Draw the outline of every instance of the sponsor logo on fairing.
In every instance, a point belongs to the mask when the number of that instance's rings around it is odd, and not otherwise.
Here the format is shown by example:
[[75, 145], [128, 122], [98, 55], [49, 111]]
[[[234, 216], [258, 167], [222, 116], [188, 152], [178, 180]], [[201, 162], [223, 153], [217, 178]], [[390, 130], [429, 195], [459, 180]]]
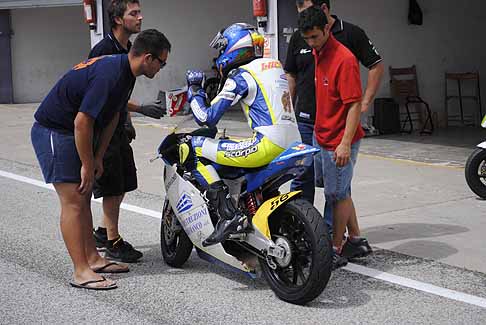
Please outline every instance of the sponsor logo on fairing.
[[184, 192], [178, 202], [176, 206], [178, 213], [182, 213], [192, 208], [193, 204], [192, 200], [189, 194], [188, 194]]
[[294, 147], [291, 148], [298, 151], [303, 150], [307, 147], [306, 146], [305, 144], [300, 144]]

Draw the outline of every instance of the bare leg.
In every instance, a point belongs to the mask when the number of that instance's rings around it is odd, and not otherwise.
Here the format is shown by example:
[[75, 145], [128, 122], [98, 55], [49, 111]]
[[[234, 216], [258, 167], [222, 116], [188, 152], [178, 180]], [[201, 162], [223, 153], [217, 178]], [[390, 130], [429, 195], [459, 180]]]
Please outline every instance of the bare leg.
[[348, 229], [348, 233], [350, 237], [360, 237], [361, 233], [360, 230], [356, 213], [356, 210], [354, 206], [354, 204], [351, 200], [352, 208], [352, 213], [348, 221], [347, 227]]
[[346, 230], [346, 226], [354, 210], [354, 206], [351, 197], [338, 201], [335, 204], [333, 218], [333, 246], [338, 248], [338, 252], [342, 246], [343, 242], [343, 237]]
[[108, 240], [116, 239], [119, 235], [118, 224], [119, 218], [120, 206], [124, 197], [124, 194], [119, 196], [115, 196], [103, 197], [103, 218], [102, 222], [103, 226], [107, 229], [107, 234]]
[[[61, 205], [61, 214], [60, 223], [62, 235], [69, 254], [72, 260], [74, 268], [74, 273], [73, 278], [76, 283], [80, 283], [92, 280], [102, 280], [101, 276], [91, 270], [86, 252], [86, 226], [89, 225], [88, 219], [92, 216], [86, 212], [90, 210], [89, 201], [90, 194], [82, 196], [77, 189], [80, 184], [68, 183], [56, 183], [54, 186], [59, 197]], [[111, 286], [114, 282], [108, 278], [107, 280], [91, 285], [95, 287]]]

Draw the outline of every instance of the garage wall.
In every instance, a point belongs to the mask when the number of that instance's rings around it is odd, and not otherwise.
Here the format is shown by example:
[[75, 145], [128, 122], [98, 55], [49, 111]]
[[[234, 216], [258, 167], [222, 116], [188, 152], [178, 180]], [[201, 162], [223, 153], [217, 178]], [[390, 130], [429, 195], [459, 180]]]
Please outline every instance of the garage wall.
[[218, 31], [232, 23], [239, 22], [246, 22], [255, 23], [251, 13], [251, 0], [209, 0], [201, 1], [197, 0], [173, 1], [141, 0], [144, 20], [142, 29], [155, 28], [164, 33], [172, 44], [172, 50], [170, 54], [167, 66], [152, 80], [139, 76], [132, 98], [139, 100], [147, 100], [156, 99], [159, 89], [168, 90], [185, 85], [185, 70], [192, 68], [210, 70], [212, 59], [217, 54], [216, 50], [209, 48], [209, 43]]
[[[342, 0], [336, 0], [332, 3], [332, 12], [347, 20], [363, 27], [375, 44], [385, 60], [386, 73], [379, 96], [389, 96], [388, 75], [388, 66], [417, 66], [420, 90], [422, 96], [438, 114], [440, 120], [444, 125], [444, 71], [461, 72], [479, 70], [482, 77], [482, 91], [483, 103], [486, 107], [486, 48], [482, 34], [486, 26], [486, 2], [479, 0], [464, 1], [460, 2], [449, 0], [422, 0], [418, 1], [424, 13], [424, 22], [422, 26], [408, 25], [407, 17], [409, 0], [372, 0], [364, 1]], [[362, 77], [367, 75], [362, 71]]]
[[75, 64], [85, 59], [90, 49], [90, 42], [88, 26], [84, 23], [83, 11], [81, 6], [22, 9], [15, 9], [11, 11], [13, 35], [11, 40], [12, 52], [12, 65], [14, 96], [14, 103], [37, 102], [41, 101], [59, 78]]

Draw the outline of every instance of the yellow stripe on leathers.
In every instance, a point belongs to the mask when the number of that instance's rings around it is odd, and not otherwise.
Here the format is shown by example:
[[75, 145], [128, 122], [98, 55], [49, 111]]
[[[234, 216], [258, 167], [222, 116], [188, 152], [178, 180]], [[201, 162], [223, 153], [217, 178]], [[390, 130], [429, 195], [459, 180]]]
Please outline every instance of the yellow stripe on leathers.
[[256, 213], [253, 217], [252, 222], [254, 228], [261, 232], [263, 235], [269, 239], [271, 239], [271, 236], [269, 227], [268, 220], [270, 216], [277, 208], [290, 199], [295, 196], [302, 192], [300, 191], [296, 191], [294, 192], [290, 192], [270, 199], [266, 201], [261, 205]]
[[244, 67], [239, 67], [242, 69], [248, 72], [254, 79], [257, 83], [262, 93], [266, 104], [269, 110], [272, 122], [272, 124], [275, 124], [276, 122], [275, 115], [273, 111], [273, 108], [266, 92], [266, 91], [261, 82], [254, 73], [250, 70]]

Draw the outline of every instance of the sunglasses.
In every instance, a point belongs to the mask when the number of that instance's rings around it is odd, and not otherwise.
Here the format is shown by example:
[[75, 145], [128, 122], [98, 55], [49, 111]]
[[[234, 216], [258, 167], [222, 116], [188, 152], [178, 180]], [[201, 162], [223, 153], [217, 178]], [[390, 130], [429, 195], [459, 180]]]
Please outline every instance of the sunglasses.
[[157, 59], [159, 61], [160, 65], [160, 69], [164, 68], [166, 66], [167, 62], [163, 60], [160, 59], [157, 55], [153, 54], [151, 54], [153, 58]]

